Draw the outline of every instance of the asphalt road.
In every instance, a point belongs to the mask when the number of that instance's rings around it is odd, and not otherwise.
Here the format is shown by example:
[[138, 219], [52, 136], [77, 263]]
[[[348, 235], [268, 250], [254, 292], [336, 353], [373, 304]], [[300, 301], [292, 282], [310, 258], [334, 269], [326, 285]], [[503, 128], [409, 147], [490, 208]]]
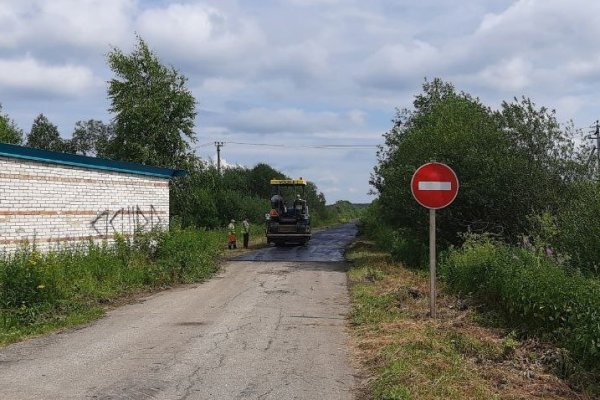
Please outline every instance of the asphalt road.
[[340, 262], [344, 261], [344, 251], [345, 247], [356, 235], [356, 225], [351, 223], [337, 226], [314, 233], [312, 238], [306, 246], [299, 246], [271, 247], [266, 248], [234, 258], [234, 260], [243, 261], [283, 261], [306, 262]]
[[272, 248], [255, 253], [256, 259], [273, 261], [229, 261], [216, 277], [203, 284], [166, 291], [112, 311], [104, 318], [80, 329], [38, 338], [0, 349], [0, 399], [329, 399], [353, 399], [354, 372], [349, 363], [345, 326], [349, 303], [345, 273], [346, 265], [341, 261], [342, 247], [355, 234], [355, 226], [348, 225], [318, 233], [306, 248]]

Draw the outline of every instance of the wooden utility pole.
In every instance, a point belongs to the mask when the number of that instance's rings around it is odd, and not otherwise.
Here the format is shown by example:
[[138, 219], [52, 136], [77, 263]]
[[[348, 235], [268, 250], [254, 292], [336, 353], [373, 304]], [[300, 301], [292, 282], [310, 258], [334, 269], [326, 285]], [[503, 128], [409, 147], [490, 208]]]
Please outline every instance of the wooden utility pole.
[[598, 119], [595, 124], [595, 132], [596, 146], [595, 150], [596, 149], [598, 173], [598, 178], [600, 181], [600, 127]]
[[215, 141], [215, 145], [217, 149], [217, 165], [218, 173], [220, 176], [221, 172], [221, 160], [220, 155], [221, 147], [224, 146], [224, 142]]
[[600, 121], [596, 120], [595, 125], [594, 136], [587, 136], [587, 139], [595, 139], [597, 144], [593, 147], [588, 160], [588, 166], [591, 161], [594, 154], [595, 153], [596, 153], [597, 159], [597, 171], [596, 169], [597, 176], [599, 181], [600, 179]]

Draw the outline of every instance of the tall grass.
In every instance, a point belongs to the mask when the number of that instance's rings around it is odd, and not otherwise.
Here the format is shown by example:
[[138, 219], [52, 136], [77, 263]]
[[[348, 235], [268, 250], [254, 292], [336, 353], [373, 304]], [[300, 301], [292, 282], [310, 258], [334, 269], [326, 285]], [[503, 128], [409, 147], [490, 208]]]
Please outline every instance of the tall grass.
[[362, 215], [359, 226], [360, 232], [375, 241], [378, 247], [382, 250], [389, 252], [394, 261], [402, 262], [406, 267], [413, 268], [424, 268], [428, 263], [428, 249], [426, 242], [408, 230], [393, 228], [385, 218], [382, 218], [383, 212], [380, 208], [380, 204], [375, 200]]
[[139, 234], [132, 239], [117, 236], [114, 244], [89, 242], [83, 245], [64, 247], [45, 253], [38, 252], [34, 246], [25, 246], [13, 254], [0, 254], [0, 343], [11, 342], [28, 333], [36, 332], [39, 327], [68, 325], [69, 319], [89, 319], [101, 313], [99, 306], [127, 293], [182, 283], [200, 281], [209, 277], [217, 270], [217, 256], [223, 247], [223, 232], [174, 228], [167, 232], [159, 231]]
[[450, 250], [440, 267], [440, 275], [452, 290], [464, 295], [470, 295], [478, 302], [499, 313], [506, 323], [515, 327], [525, 334], [538, 336], [556, 341], [570, 351], [573, 358], [586, 367], [600, 371], [600, 282], [594, 279], [589, 279], [575, 272], [565, 269], [550, 257], [520, 248], [511, 247], [491, 240], [485, 237], [470, 237], [461, 248]]

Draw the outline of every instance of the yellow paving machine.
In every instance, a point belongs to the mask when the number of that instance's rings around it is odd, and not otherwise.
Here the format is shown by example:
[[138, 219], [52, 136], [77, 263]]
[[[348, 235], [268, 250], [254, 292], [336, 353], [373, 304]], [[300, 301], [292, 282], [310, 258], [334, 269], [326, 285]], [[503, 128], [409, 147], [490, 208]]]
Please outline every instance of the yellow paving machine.
[[311, 239], [311, 231], [309, 211], [307, 203], [305, 199], [305, 192], [307, 181], [301, 178], [299, 179], [273, 179], [270, 181], [271, 187], [271, 208], [269, 212], [266, 216], [266, 232], [267, 242], [279, 246], [289, 243], [305, 244]]

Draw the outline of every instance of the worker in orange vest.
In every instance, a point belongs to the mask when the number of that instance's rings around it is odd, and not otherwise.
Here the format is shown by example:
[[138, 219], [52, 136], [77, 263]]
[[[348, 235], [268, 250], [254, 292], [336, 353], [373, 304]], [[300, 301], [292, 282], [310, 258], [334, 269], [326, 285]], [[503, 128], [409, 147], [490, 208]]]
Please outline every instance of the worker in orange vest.
[[237, 247], [236, 235], [235, 228], [235, 221], [236, 220], [232, 219], [229, 224], [228, 227], [228, 249], [236, 249]]

